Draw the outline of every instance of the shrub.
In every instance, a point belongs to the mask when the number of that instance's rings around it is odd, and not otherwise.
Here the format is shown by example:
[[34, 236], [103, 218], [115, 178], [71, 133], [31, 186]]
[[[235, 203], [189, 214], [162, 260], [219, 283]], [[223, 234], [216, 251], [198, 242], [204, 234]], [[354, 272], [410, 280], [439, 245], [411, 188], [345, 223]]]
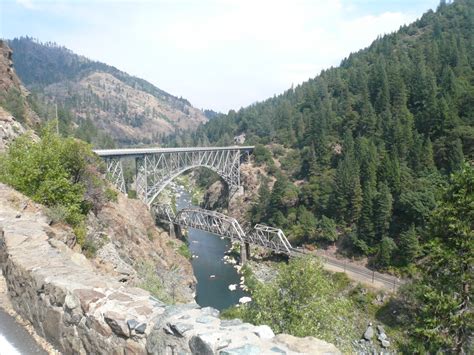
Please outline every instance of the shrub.
[[26, 135], [17, 138], [8, 151], [0, 160], [0, 181], [9, 185], [33, 199], [49, 208], [49, 214], [53, 221], [64, 221], [74, 227], [78, 244], [83, 245], [86, 233], [83, 224], [85, 217], [90, 210], [97, 212], [102, 206], [105, 200], [104, 194], [105, 184], [100, 177], [100, 165], [98, 159], [87, 143], [71, 138], [62, 138], [54, 132], [53, 123], [46, 126], [41, 133], [41, 140], [36, 142]]
[[281, 267], [275, 280], [268, 284], [256, 283], [252, 286], [252, 302], [244, 306], [240, 306], [238, 310], [233, 310], [226, 312], [225, 316], [237, 316], [246, 321], [258, 324], [267, 324], [277, 333], [285, 332], [297, 336], [314, 336], [333, 343], [342, 349], [346, 350], [350, 348], [352, 340], [360, 335], [356, 325], [356, 316], [354, 304], [351, 299], [343, 295], [343, 290], [348, 284], [347, 278], [341, 275], [333, 277], [322, 270], [320, 262], [314, 258], [296, 258]]
[[254, 159], [256, 164], [259, 165], [263, 165], [261, 164], [266, 163], [270, 166], [274, 165], [271, 152], [269, 149], [264, 146], [260, 144], [257, 144], [254, 149], [253, 154]]
[[64, 214], [63, 218], [70, 224], [74, 226], [81, 222], [91, 207], [86, 193], [90, 185], [98, 184], [100, 189], [102, 184], [97, 177], [98, 173], [91, 168], [96, 158], [88, 144], [71, 138], [62, 138], [55, 134], [50, 124], [42, 132], [40, 141], [36, 142], [26, 135], [19, 137], [10, 147], [1, 164], [0, 181], [6, 183], [30, 197], [35, 201], [50, 207], [61, 206], [60, 208]]
[[105, 191], [105, 196], [107, 200], [108, 201], [117, 202], [118, 200], [118, 192], [110, 188], [106, 188]]
[[137, 199], [137, 194], [136, 190], [130, 189], [127, 192], [128, 198], [133, 199]]
[[8, 91], [0, 94], [0, 106], [4, 107], [5, 109], [13, 115], [18, 122], [23, 123], [25, 122], [26, 118], [25, 100], [21, 92], [16, 87], [11, 87]]
[[136, 270], [140, 279], [138, 286], [139, 287], [149, 292], [154, 296], [160, 300], [166, 303], [171, 303], [171, 300], [169, 296], [166, 292], [164, 288], [163, 282], [156, 272], [156, 268], [152, 263], [148, 262], [141, 262], [135, 265]]
[[85, 243], [87, 234], [87, 230], [84, 223], [80, 223], [82, 224], [79, 224], [73, 228], [74, 233], [76, 236], [76, 240], [77, 244], [81, 245], [82, 247]]
[[181, 244], [178, 249], [178, 253], [188, 259], [191, 259], [192, 255], [190, 251], [188, 246], [185, 244]]
[[56, 205], [45, 209], [45, 213], [47, 217], [51, 219], [52, 223], [67, 223], [66, 221], [68, 213], [67, 209], [65, 206], [61, 205]]

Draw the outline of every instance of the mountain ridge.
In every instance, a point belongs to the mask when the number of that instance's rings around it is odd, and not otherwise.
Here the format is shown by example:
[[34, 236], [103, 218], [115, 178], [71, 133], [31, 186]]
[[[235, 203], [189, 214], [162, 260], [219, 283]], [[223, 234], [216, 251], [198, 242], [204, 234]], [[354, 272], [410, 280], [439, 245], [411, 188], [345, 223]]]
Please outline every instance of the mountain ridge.
[[[79, 55], [64, 47], [50, 42], [42, 43], [29, 37], [21, 37], [7, 41], [13, 50], [13, 57], [17, 73], [24, 84], [45, 102], [58, 103], [73, 112], [77, 121], [89, 119], [99, 128], [110, 133], [115, 140], [121, 144], [146, 144], [157, 143], [165, 136], [178, 130], [196, 128], [198, 124], [207, 121], [206, 115], [191, 105], [188, 100], [174, 96], [143, 79], [128, 74], [112, 66]], [[130, 109], [127, 102], [137, 99], [141, 104]], [[97, 77], [96, 73], [103, 73]], [[143, 101], [144, 96], [148, 99]]]

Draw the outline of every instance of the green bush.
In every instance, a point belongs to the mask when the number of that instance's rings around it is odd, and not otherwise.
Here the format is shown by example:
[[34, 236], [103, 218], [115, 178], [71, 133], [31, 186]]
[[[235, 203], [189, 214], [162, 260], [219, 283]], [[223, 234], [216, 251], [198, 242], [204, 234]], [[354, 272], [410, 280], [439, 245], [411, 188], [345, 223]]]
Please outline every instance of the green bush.
[[108, 201], [117, 202], [118, 200], [118, 192], [110, 188], [106, 188], [105, 191], [105, 196], [107, 200]]
[[12, 86], [9, 90], [0, 94], [0, 106], [4, 107], [5, 109], [13, 115], [18, 122], [24, 123], [26, 119], [25, 101], [23, 96], [19, 90]]
[[189, 251], [189, 247], [185, 244], [181, 244], [178, 249], [178, 253], [188, 259], [191, 259], [192, 255], [190, 249]]
[[133, 199], [137, 199], [137, 194], [136, 190], [130, 189], [129, 188], [127, 192], [128, 198]]
[[81, 245], [81, 246], [85, 245], [87, 234], [87, 230], [84, 223], [80, 223], [73, 228], [74, 233], [76, 236], [76, 240], [77, 244]]
[[348, 279], [342, 275], [332, 276], [323, 271], [320, 262], [314, 258], [296, 258], [280, 268], [277, 278], [269, 284], [263, 284], [252, 280], [252, 303], [224, 312], [225, 317], [238, 317], [246, 321], [258, 324], [267, 324], [277, 333], [287, 333], [297, 336], [313, 336], [334, 343], [342, 350], [350, 350], [352, 340], [360, 336], [360, 329], [358, 329], [356, 307], [350, 298], [343, 295], [343, 292], [348, 285]]
[[37, 142], [27, 135], [20, 136], [10, 147], [8, 151], [0, 160], [0, 181], [9, 185], [33, 199], [33, 200], [50, 208], [49, 212], [53, 220], [64, 221], [75, 228], [77, 239], [80, 244], [84, 241], [83, 221], [90, 210], [96, 211], [100, 209], [105, 200], [104, 193], [105, 183], [100, 179], [98, 159], [87, 143], [71, 138], [62, 138], [53, 131], [54, 123], [46, 126], [41, 133], [41, 139]]
[[258, 144], [254, 147], [253, 155], [256, 165], [261, 165], [265, 163], [269, 165], [269, 166], [273, 166], [274, 164], [271, 151], [266, 147], [264, 145]]

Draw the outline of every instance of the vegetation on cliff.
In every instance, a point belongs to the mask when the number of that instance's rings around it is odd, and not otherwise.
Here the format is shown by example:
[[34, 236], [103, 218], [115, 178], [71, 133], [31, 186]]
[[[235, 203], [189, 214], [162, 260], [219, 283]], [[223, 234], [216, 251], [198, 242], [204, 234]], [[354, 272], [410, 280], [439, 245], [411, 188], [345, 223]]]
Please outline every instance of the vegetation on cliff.
[[[280, 95], [238, 111], [232, 111], [205, 124], [195, 132], [170, 140], [170, 144], [233, 144], [232, 137], [245, 132], [248, 144], [256, 144], [254, 160], [277, 179], [271, 189], [267, 183], [261, 183], [257, 202], [250, 211], [251, 221], [267, 223], [284, 229], [294, 243], [337, 244], [340, 251], [349, 255], [367, 257], [374, 268], [411, 275], [415, 280], [380, 313], [405, 335], [406, 341], [402, 348], [408, 353], [443, 352], [471, 353], [474, 319], [472, 311], [473, 243], [473, 167], [467, 162], [474, 159], [474, 125], [472, 108], [474, 100], [474, 1], [458, 0], [449, 5], [442, 1], [436, 12], [429, 11], [413, 24], [401, 27], [398, 32], [379, 38], [368, 48], [351, 55], [338, 67], [323, 71], [319, 76]], [[286, 325], [290, 333], [299, 334], [303, 327], [316, 333], [317, 322], [294, 310], [306, 310], [313, 304], [310, 296], [305, 303], [298, 303], [299, 280], [292, 280], [293, 271], [290, 262], [274, 285], [255, 287], [252, 304], [232, 311], [245, 319], [270, 324], [277, 328]], [[318, 292], [315, 281], [307, 281], [301, 291]], [[291, 280], [284, 298], [279, 290], [285, 290], [284, 280]], [[391, 306], [396, 313], [387, 314]], [[324, 322], [332, 323], [330, 316]]]
[[0, 181], [5, 183], [51, 209], [51, 216], [67, 223], [76, 228], [78, 242], [82, 244], [85, 233], [83, 223], [88, 212], [92, 210], [96, 212], [110, 199], [114, 198], [112, 191], [108, 190], [105, 182], [101, 177], [101, 166], [100, 162], [87, 143], [73, 138], [62, 138], [54, 132], [53, 124], [48, 124], [41, 130], [41, 139], [37, 141], [27, 134], [17, 138], [11, 145], [5, 155], [0, 157]]

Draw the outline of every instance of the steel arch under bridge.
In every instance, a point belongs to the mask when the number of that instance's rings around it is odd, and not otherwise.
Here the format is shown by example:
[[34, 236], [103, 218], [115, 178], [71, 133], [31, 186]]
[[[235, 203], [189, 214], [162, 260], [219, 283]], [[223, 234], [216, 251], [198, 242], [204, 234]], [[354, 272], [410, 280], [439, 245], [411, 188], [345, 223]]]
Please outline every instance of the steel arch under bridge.
[[135, 179], [136, 189], [138, 197], [150, 206], [153, 201], [169, 182], [186, 171], [198, 167], [206, 167], [216, 172], [228, 184], [230, 193], [238, 191], [240, 187], [240, 166], [242, 159], [253, 151], [254, 146], [231, 146], [227, 147], [199, 147], [177, 148], [144, 148], [124, 149], [94, 150], [95, 153], [105, 160], [109, 179], [114, 183], [121, 192], [126, 193], [126, 186], [123, 173], [122, 160], [126, 158], [135, 158], [136, 174]]
[[280, 253], [288, 255], [292, 255], [294, 250], [281, 229], [275, 228], [260, 224], [255, 225], [253, 229], [244, 230], [236, 219], [218, 212], [197, 208], [185, 208], [180, 210], [175, 214], [170, 205], [164, 204], [153, 204], [152, 211], [156, 219], [163, 222], [172, 223], [181, 227], [194, 228], [225, 237], [242, 244], [248, 244], [258, 246]]

